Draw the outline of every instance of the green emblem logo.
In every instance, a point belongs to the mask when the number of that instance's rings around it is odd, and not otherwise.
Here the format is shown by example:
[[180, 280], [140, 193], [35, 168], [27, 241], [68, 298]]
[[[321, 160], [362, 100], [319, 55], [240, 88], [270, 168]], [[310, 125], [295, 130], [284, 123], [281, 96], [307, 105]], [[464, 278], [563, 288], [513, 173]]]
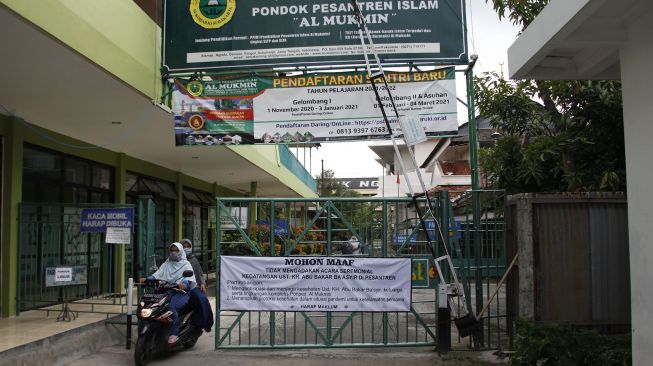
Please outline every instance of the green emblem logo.
[[190, 12], [193, 19], [197, 24], [206, 29], [217, 29], [228, 23], [232, 18], [236, 8], [236, 0], [191, 0], [190, 5]]
[[201, 95], [202, 94], [204, 89], [202, 84], [200, 81], [196, 80], [192, 80], [187, 84], [186, 88], [188, 92], [191, 96], [197, 97]]

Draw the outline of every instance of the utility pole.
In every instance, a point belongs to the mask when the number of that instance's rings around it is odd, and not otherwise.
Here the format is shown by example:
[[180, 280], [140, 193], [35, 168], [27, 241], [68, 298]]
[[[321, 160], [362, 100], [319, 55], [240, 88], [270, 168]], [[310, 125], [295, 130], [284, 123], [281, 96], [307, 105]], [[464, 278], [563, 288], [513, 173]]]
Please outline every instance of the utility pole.
[[324, 183], [324, 159], [321, 159], [321, 196], [324, 197], [325, 188]]

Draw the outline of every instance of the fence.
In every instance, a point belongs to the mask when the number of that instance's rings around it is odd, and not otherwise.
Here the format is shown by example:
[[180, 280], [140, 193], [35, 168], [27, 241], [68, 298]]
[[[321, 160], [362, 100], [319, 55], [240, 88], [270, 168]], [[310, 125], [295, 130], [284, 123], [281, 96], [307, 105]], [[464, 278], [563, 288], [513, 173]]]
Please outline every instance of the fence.
[[[105, 245], [103, 232], [90, 233], [80, 232], [81, 209], [86, 208], [134, 207], [129, 205], [91, 204], [80, 205], [70, 204], [42, 204], [22, 203], [20, 207], [19, 240], [19, 291], [18, 302], [20, 311], [42, 308], [68, 301], [84, 299], [90, 300], [103, 300], [99, 302], [89, 302], [89, 311], [103, 312], [107, 309], [99, 310], [99, 305], [120, 305], [118, 293], [124, 288], [124, 284], [118, 283], [113, 275], [115, 268], [124, 268], [116, 262], [126, 256], [130, 255], [131, 245]], [[56, 266], [72, 266], [79, 272], [79, 284], [62, 287], [46, 287], [46, 268]], [[126, 276], [129, 269], [125, 268]]]
[[513, 253], [520, 246], [519, 271], [509, 283], [511, 319], [518, 315], [535, 320], [592, 326], [609, 331], [630, 331], [630, 293], [627, 212], [627, 202], [624, 194], [602, 193], [586, 193], [582, 194], [525, 194], [510, 196], [508, 202], [510, 227], [515, 229], [508, 233], [508, 250]]
[[[220, 288], [217, 297], [216, 348], [261, 348], [435, 345], [438, 331], [436, 277], [427, 238], [433, 242], [438, 257], [447, 247], [462, 278], [470, 307], [478, 313], [505, 269], [505, 224], [503, 220], [503, 193], [495, 191], [483, 191], [464, 195], [452, 203], [447, 192], [440, 192], [434, 201], [434, 213], [425, 220], [426, 232], [420, 224], [413, 200], [406, 198], [342, 198], [320, 199], [222, 198], [217, 199], [217, 260], [222, 255], [251, 256], [283, 256], [288, 257], [341, 255], [340, 247], [355, 235], [362, 244], [362, 256], [383, 258], [412, 257], [413, 300], [410, 313], [370, 313], [223, 311], [220, 307]], [[506, 343], [505, 292], [501, 292], [498, 301], [481, 321], [483, 330], [471, 341], [460, 341], [462, 346], [493, 347]], [[426, 212], [426, 200], [417, 200], [420, 211]], [[442, 226], [445, 235], [440, 236], [437, 227]], [[458, 311], [465, 304], [458, 303]]]

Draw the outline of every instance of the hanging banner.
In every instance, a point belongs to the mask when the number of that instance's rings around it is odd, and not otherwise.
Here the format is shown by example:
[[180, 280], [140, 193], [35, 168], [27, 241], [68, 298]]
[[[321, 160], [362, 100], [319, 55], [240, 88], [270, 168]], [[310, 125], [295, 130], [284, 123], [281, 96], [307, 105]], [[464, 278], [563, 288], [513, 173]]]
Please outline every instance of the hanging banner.
[[220, 269], [220, 310], [283, 311], [330, 311], [339, 312], [366, 311], [371, 312], [410, 311], [411, 299], [411, 258], [309, 257], [243, 257], [221, 256]]
[[[257, 143], [306, 143], [353, 140], [382, 140], [389, 139], [388, 131], [372, 87], [366, 73], [360, 72], [328, 73], [283, 77], [251, 76], [226, 80], [205, 81], [176, 79], [173, 90], [176, 145], [252, 144]], [[389, 100], [388, 93], [381, 93], [384, 108], [389, 116], [394, 115], [392, 101], [401, 115], [410, 115], [412, 120], [420, 123], [427, 137], [454, 136], [458, 130], [456, 99], [455, 70], [450, 67], [427, 72], [386, 72], [393, 101]], [[395, 118], [390, 118], [392, 131], [400, 131], [400, 127]]]
[[[278, 0], [265, 2], [250, 0], [176, 0], [165, 2], [164, 15], [163, 66], [171, 71], [203, 70], [221, 68], [277, 67], [282, 66], [313, 65], [361, 64], [364, 59], [354, 8], [351, 0]], [[382, 63], [429, 62], [445, 62], [451, 64], [467, 64], [467, 52], [464, 28], [464, 0], [391, 0], [387, 1], [359, 1], [359, 5]]]

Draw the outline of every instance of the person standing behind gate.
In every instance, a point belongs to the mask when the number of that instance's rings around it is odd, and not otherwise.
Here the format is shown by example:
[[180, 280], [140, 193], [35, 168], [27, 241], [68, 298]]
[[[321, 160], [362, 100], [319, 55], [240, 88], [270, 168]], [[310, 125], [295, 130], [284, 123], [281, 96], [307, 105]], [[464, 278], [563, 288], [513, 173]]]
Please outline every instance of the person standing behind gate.
[[349, 245], [351, 249], [351, 251], [353, 255], [357, 255], [361, 254], [361, 244], [359, 240], [358, 240], [356, 236], [352, 236], [349, 240]]
[[195, 276], [196, 282], [198, 286], [203, 293], [206, 293], [206, 283], [202, 269], [200, 264], [198, 260], [192, 253], [192, 240], [185, 238], [181, 240], [187, 260], [189, 261], [192, 267]]
[[359, 255], [361, 252], [361, 245], [356, 236], [352, 236], [348, 241], [341, 246], [341, 250], [342, 254], [347, 255]]

